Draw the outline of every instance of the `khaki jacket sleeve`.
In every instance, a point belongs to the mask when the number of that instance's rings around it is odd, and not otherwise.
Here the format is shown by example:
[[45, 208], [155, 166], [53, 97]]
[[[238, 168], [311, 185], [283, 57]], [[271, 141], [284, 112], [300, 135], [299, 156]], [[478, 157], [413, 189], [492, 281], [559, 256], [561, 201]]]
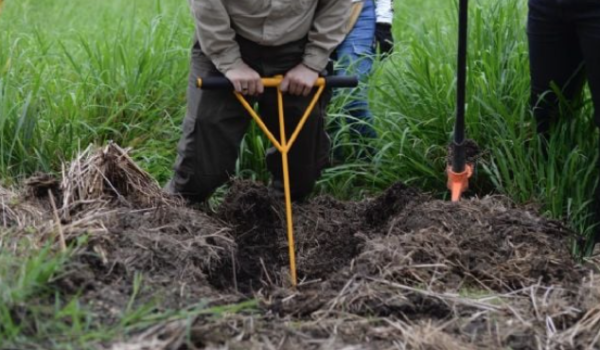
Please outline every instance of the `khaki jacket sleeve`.
[[189, 0], [190, 6], [195, 19], [196, 31], [196, 35], [200, 43], [201, 48], [204, 54], [214, 63], [218, 70], [224, 74], [229, 70], [242, 63], [241, 55], [239, 46], [235, 40], [235, 32], [231, 27], [231, 21], [224, 4], [223, 0]]
[[309, 41], [307, 45], [303, 59], [303, 64], [316, 71], [322, 71], [326, 66], [330, 56], [337, 46], [342, 42], [345, 37], [345, 29], [346, 23], [350, 15], [350, 10], [351, 2], [347, 0], [320, 0], [315, 15], [312, 27], [308, 36]]

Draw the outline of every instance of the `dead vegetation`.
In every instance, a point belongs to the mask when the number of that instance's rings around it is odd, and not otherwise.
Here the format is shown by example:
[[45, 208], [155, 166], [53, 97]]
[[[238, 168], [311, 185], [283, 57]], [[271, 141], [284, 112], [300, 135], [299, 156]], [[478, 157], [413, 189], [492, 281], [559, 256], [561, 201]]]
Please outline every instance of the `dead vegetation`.
[[[109, 319], [118, 317], [132, 294], [135, 276], [142, 276], [145, 289], [139, 296], [139, 304], [154, 298], [163, 299], [162, 307], [182, 308], [200, 295], [216, 296], [206, 279], [206, 275], [225, 256], [231, 256], [236, 248], [227, 226], [203, 213], [185, 207], [180, 199], [164, 194], [158, 184], [146, 173], [137, 167], [125, 150], [112, 143], [101, 149], [88, 148], [64, 168], [61, 181], [42, 174], [30, 179], [20, 194], [6, 190], [2, 191], [2, 214], [7, 218], [3, 222], [3, 228], [12, 233], [5, 236], [13, 242], [27, 238], [35, 248], [54, 241], [58, 249], [75, 246], [74, 256], [65, 275], [56, 282], [58, 288], [71, 295], [83, 289], [83, 298]], [[86, 238], [84, 246], [76, 246], [78, 238]]]
[[82, 293], [83, 299], [108, 322], [117, 319], [128, 302], [136, 280], [141, 277], [144, 285], [139, 302], [154, 298], [159, 308], [184, 308], [203, 298], [218, 306], [253, 297], [260, 301], [258, 311], [197, 316], [192, 322], [170, 321], [151, 327], [137, 335], [107, 347], [115, 350], [170, 349], [442, 349], [591, 349], [600, 348], [600, 282], [593, 269], [576, 265], [569, 256], [571, 232], [560, 224], [521, 209], [501, 198], [485, 198], [455, 204], [433, 200], [399, 183], [377, 198], [360, 202], [341, 202], [329, 197], [319, 197], [294, 207], [299, 275], [302, 281], [297, 291], [287, 287], [287, 246], [282, 205], [264, 186], [243, 182], [235, 184], [216, 215], [186, 208], [181, 200], [165, 195], [151, 177], [137, 167], [124, 150], [111, 143], [101, 150], [89, 148], [64, 169], [61, 180], [41, 175], [29, 180], [23, 189], [0, 189], [0, 223], [3, 247], [14, 247], [19, 239], [28, 239], [37, 247], [53, 241], [57, 250], [74, 245], [78, 238], [87, 237], [77, 248], [65, 274], [54, 285], [65, 294]]

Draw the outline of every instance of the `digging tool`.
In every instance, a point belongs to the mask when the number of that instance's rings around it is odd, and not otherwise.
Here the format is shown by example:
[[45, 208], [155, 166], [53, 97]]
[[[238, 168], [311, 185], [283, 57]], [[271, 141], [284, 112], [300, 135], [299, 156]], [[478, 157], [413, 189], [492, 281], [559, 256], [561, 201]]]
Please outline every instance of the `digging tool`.
[[459, 0], [459, 26], [457, 76], [457, 111], [454, 132], [454, 138], [452, 146], [453, 152], [451, 163], [447, 168], [448, 180], [447, 186], [451, 193], [451, 199], [454, 203], [459, 201], [463, 192], [467, 191], [469, 184], [469, 179], [473, 173], [474, 166], [468, 162], [466, 158], [465, 139], [465, 116], [466, 82], [467, 51], [468, 25], [468, 0]]
[[[281, 153], [282, 157], [283, 174], [286, 210], [286, 219], [288, 240], [291, 284], [296, 288], [297, 280], [295, 256], [294, 234], [288, 160], [288, 153], [296, 140], [304, 125], [326, 87], [333, 88], [349, 88], [358, 86], [358, 79], [355, 77], [333, 77], [319, 78], [316, 83], [317, 90], [316, 92], [291, 136], [288, 141], [285, 132], [285, 121], [283, 99], [283, 94], [280, 89], [280, 85], [283, 79], [282, 75], [271, 78], [263, 78], [262, 82], [265, 88], [276, 88], [278, 97], [278, 109], [280, 128], [280, 141], [273, 135], [253, 108], [242, 94], [234, 91], [236, 97], [268, 138], [276, 149]], [[207, 77], [197, 79], [197, 87], [203, 89], [209, 90], [222, 89], [233, 90], [234, 88], [231, 82], [226, 77]]]

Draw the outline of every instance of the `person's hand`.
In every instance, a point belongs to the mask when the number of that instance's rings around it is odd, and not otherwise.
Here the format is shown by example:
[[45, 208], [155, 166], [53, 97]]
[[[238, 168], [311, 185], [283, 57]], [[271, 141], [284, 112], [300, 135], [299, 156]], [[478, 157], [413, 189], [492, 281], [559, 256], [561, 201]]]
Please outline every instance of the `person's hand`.
[[393, 50], [393, 44], [394, 40], [391, 31], [391, 25], [387, 23], [376, 23], [376, 29], [375, 36], [380, 48], [380, 52], [383, 54], [391, 54]]
[[231, 69], [225, 73], [225, 77], [230, 80], [234, 87], [235, 91], [244, 95], [254, 96], [260, 94], [264, 93], [264, 87], [260, 75], [254, 70], [250, 67], [244, 63], [243, 63]]
[[280, 86], [281, 92], [286, 92], [292, 95], [299, 95], [308, 96], [315, 84], [319, 76], [319, 73], [302, 64], [301, 63], [286, 73]]

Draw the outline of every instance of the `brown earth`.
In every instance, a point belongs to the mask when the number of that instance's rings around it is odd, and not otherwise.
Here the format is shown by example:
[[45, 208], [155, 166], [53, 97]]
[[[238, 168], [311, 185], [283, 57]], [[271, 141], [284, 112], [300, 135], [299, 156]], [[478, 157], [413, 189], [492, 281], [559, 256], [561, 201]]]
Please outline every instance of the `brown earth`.
[[47, 177], [32, 179], [23, 192], [0, 190], [0, 225], [17, 233], [29, 224], [39, 228], [39, 241], [51, 239], [73, 243], [85, 234], [88, 240], [80, 244], [64, 276], [58, 279], [55, 285], [67, 295], [82, 291], [83, 299], [108, 322], [113, 322], [123, 313], [140, 278], [139, 304], [154, 299], [158, 309], [184, 308], [205, 299], [212, 307], [256, 299], [259, 306], [219, 316], [200, 315], [189, 327], [187, 320], [159, 324], [132, 338], [109, 346], [114, 349], [535, 349], [591, 349], [600, 347], [600, 283], [594, 272], [575, 263], [569, 255], [573, 234], [564, 225], [515, 206], [502, 197], [466, 200], [457, 204], [434, 200], [400, 183], [377, 197], [357, 202], [345, 202], [323, 196], [293, 205], [299, 285], [296, 291], [289, 286], [289, 263], [284, 210], [280, 199], [271, 196], [265, 186], [247, 182], [235, 182], [216, 213], [189, 209], [180, 200], [168, 196], [114, 144], [98, 152], [88, 151], [75, 160], [60, 182]]

